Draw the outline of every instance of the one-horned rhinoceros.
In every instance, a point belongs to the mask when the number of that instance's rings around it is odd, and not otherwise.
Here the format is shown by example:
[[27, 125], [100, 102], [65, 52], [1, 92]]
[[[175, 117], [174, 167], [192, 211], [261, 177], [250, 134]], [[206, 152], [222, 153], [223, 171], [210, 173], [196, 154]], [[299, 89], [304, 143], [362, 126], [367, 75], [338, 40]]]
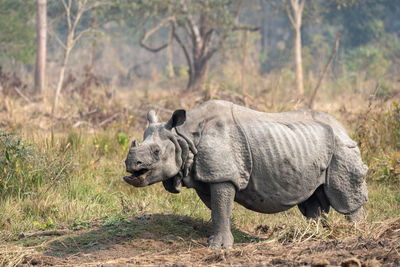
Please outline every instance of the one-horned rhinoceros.
[[149, 124], [144, 133], [144, 141], [140, 144], [133, 141], [126, 160], [126, 169], [131, 175], [123, 178], [128, 183], [139, 188], [162, 181], [166, 190], [173, 193], [179, 193], [182, 187], [194, 188], [200, 198], [211, 211], [213, 226], [213, 234], [209, 239], [209, 246], [216, 248], [230, 248], [234, 242], [230, 227], [230, 215], [235, 201], [249, 209], [263, 213], [274, 213], [284, 211], [296, 205], [304, 215], [310, 218], [317, 217], [323, 212], [329, 212], [330, 207], [356, 221], [364, 216], [363, 205], [367, 200], [367, 189], [364, 180], [367, 168], [361, 160], [359, 149], [354, 141], [350, 139], [342, 125], [336, 120], [327, 114], [310, 110], [275, 113], [262, 113], [224, 101], [209, 101], [186, 113], [184, 110], [176, 110], [168, 122], [160, 123], [154, 111], [150, 111], [147, 116]]

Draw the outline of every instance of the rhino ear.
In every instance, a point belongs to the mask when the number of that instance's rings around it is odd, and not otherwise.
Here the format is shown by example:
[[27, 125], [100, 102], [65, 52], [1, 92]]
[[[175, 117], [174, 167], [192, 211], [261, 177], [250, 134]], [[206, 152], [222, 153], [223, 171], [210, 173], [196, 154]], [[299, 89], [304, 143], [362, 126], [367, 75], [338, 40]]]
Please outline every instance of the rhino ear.
[[165, 127], [170, 130], [175, 127], [182, 125], [185, 122], [186, 118], [186, 111], [182, 109], [181, 109], [174, 111], [174, 112], [172, 116], [168, 122], [167, 122]]
[[154, 110], [150, 110], [147, 115], [147, 119], [150, 124], [155, 123], [159, 122], [158, 121], [158, 118], [155, 111]]

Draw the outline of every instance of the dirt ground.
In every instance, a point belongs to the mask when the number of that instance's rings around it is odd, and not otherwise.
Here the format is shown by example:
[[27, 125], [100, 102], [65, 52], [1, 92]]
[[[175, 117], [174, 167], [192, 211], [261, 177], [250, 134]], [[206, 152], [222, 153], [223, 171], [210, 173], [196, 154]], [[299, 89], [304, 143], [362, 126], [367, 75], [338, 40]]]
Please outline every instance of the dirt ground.
[[165, 215], [155, 214], [114, 221], [93, 223], [89, 225], [78, 225], [75, 229], [60, 236], [45, 236], [22, 238], [12, 244], [19, 248], [20, 257], [15, 263], [19, 266], [170, 266], [310, 266], [400, 266], [400, 218], [388, 222], [377, 228], [367, 236], [355, 236], [344, 239], [322, 240], [310, 240], [302, 242], [290, 242], [283, 244], [273, 240], [263, 240], [236, 229], [232, 230], [237, 240], [232, 250], [213, 250], [206, 247], [206, 238], [210, 227], [209, 223], [196, 219], [174, 215]]

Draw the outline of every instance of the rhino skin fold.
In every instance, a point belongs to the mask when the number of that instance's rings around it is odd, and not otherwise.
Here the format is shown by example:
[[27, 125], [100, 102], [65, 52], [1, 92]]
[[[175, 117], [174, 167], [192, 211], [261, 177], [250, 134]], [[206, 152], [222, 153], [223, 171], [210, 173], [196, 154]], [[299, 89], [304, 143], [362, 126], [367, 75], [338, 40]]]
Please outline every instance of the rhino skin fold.
[[143, 143], [133, 141], [126, 160], [126, 170], [132, 175], [123, 177], [127, 183], [137, 187], [147, 186], [162, 181], [165, 189], [172, 193], [179, 193], [183, 187], [195, 189], [199, 197], [211, 211], [213, 226], [213, 234], [209, 239], [209, 246], [213, 248], [230, 248], [233, 244], [230, 219], [234, 201], [249, 209], [263, 213], [278, 213], [297, 205], [304, 216], [314, 218], [329, 212], [330, 207], [343, 214], [350, 220], [358, 221], [365, 219], [363, 207], [367, 200], [368, 194], [364, 178], [368, 169], [363, 163], [356, 143], [348, 135], [342, 124], [328, 114], [311, 110], [303, 110], [280, 113], [264, 113], [245, 108], [226, 101], [211, 100], [190, 111], [176, 110], [168, 122], [164, 123], [159, 121], [155, 112], [151, 110], [148, 115], [149, 124], [144, 133]]

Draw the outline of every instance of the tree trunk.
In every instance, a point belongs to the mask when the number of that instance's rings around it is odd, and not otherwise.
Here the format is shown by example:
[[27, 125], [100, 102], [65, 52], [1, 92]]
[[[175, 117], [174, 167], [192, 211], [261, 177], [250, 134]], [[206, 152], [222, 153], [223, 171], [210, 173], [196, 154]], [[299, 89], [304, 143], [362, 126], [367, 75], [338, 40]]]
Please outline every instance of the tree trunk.
[[261, 12], [262, 10], [261, 19], [261, 26], [260, 30], [261, 38], [260, 37], [261, 45], [261, 52], [263, 55], [266, 51], [267, 45], [267, 19], [266, 21], [267, 13], [267, 9], [266, 5], [267, 5], [266, 1], [262, 0], [260, 0]]
[[300, 27], [299, 27], [295, 29], [295, 44], [294, 42], [295, 56], [296, 76], [296, 85], [297, 91], [299, 95], [303, 95], [304, 93], [303, 71], [302, 64], [302, 56], [301, 49], [302, 51], [301, 36], [301, 32]]
[[249, 35], [247, 31], [244, 31], [243, 33], [244, 37], [243, 54], [243, 58], [241, 70], [241, 91], [243, 95], [246, 95], [245, 76], [247, 62], [247, 58], [248, 40], [248, 35]]
[[302, 64], [302, 56], [301, 52], [302, 52], [301, 36], [302, 16], [304, 8], [305, 2], [307, 0], [290, 0], [291, 10], [288, 6], [286, 1], [284, 1], [285, 9], [292, 26], [294, 30], [295, 37], [294, 38], [294, 51], [295, 57], [296, 79], [296, 86], [298, 94], [301, 96], [304, 94], [303, 71]]
[[187, 88], [187, 90], [196, 90], [201, 89], [208, 75], [209, 67], [209, 59], [203, 59], [195, 62], [194, 63], [194, 68], [193, 70], [189, 70], [189, 80]]
[[172, 30], [169, 35], [169, 43], [167, 47], [167, 51], [168, 69], [168, 77], [170, 78], [174, 78], [175, 75], [173, 65], [173, 58], [172, 47], [173, 35]]
[[171, 61], [173, 61], [172, 48], [170, 44], [167, 48], [167, 52], [168, 66], [168, 77], [170, 78], [174, 78], [175, 75], [174, 74], [173, 62]]
[[37, 51], [36, 55], [35, 76], [35, 94], [43, 94], [45, 90], [46, 84], [46, 48], [47, 26], [47, 0], [37, 0], [37, 18], [36, 33]]
[[61, 67], [58, 81], [54, 97], [54, 99], [51, 114], [54, 119], [56, 108], [58, 103], [58, 99], [62, 88], [65, 72], [65, 70], [67, 65], [70, 52], [71, 48], [70, 45], [67, 40], [67, 44], [64, 56], [63, 63]]

